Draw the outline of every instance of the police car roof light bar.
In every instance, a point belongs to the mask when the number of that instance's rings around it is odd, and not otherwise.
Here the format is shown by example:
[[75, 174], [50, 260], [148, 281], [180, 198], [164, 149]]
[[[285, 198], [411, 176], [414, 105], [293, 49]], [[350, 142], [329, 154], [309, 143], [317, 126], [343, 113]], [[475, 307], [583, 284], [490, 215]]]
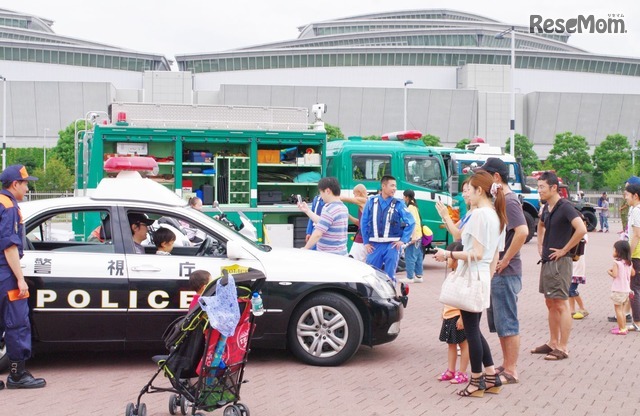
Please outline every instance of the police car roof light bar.
[[422, 132], [415, 130], [410, 130], [406, 131], [402, 131], [387, 133], [381, 136], [381, 139], [385, 141], [394, 141], [415, 140], [419, 140], [422, 136]]
[[116, 172], [129, 171], [144, 172], [153, 175], [157, 175], [158, 171], [158, 164], [152, 157], [141, 157], [137, 156], [131, 157], [126, 157], [119, 156], [115, 157], [111, 157], [104, 163], [104, 172]]

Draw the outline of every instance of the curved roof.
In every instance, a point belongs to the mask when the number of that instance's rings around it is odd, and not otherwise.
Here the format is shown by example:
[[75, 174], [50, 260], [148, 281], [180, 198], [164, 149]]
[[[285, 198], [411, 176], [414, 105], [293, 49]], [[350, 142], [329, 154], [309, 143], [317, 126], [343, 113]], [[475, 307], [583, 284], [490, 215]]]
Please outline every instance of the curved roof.
[[446, 9], [421, 9], [360, 15], [312, 23], [299, 27], [300, 34], [296, 39], [246, 47], [222, 52], [177, 55], [176, 60], [180, 69], [198, 73], [246, 70], [271, 70], [285, 68], [359, 66], [458, 66], [465, 63], [510, 64], [511, 36], [500, 37], [506, 30], [515, 32], [516, 68], [599, 73], [640, 76], [640, 60], [636, 58], [618, 57], [591, 53], [568, 44], [569, 34], [531, 34], [528, 26], [506, 23], [475, 14]]
[[170, 70], [170, 64], [164, 56], [157, 54], [134, 51], [110, 45], [63, 36], [54, 33], [52, 26], [54, 21], [6, 9], [0, 9], [0, 60], [45, 63], [134, 71], [155, 70]]

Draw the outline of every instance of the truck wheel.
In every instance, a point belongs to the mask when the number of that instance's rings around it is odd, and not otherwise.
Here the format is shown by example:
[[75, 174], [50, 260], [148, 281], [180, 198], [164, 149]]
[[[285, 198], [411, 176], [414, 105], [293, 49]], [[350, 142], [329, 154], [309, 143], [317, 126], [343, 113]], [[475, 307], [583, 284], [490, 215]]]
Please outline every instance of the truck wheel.
[[531, 214], [527, 212], [524, 212], [524, 216], [528, 227], [528, 235], [525, 241], [525, 243], [527, 243], [532, 239], [535, 234], [536, 230], [536, 224], [535, 220]]
[[581, 211], [581, 212], [587, 221], [587, 231], [590, 232], [596, 229], [597, 225], [597, 218], [594, 212], [587, 210], [586, 210]]
[[363, 320], [357, 307], [348, 299], [340, 294], [332, 293], [318, 293], [305, 300], [299, 305], [291, 316], [288, 331], [288, 345], [293, 354], [302, 361], [308, 364], [320, 366], [336, 366], [345, 362], [354, 355], [362, 342], [363, 334]]

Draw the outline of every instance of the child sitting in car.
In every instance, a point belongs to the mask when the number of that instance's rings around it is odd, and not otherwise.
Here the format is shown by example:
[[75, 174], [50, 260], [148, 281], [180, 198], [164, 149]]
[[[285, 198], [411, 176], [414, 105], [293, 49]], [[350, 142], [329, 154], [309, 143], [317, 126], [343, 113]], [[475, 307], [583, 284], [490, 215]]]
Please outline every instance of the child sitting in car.
[[159, 227], [153, 234], [153, 239], [156, 246], [157, 250], [156, 254], [161, 255], [170, 255], [174, 245], [176, 238], [174, 232], [167, 228]]

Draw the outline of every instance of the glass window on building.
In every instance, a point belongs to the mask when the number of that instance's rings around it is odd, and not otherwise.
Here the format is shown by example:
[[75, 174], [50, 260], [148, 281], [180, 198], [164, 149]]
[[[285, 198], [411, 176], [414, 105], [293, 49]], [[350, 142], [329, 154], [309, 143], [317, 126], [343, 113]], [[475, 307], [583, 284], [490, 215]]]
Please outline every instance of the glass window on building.
[[371, 155], [352, 155], [352, 177], [354, 181], [375, 181], [379, 182], [384, 175], [391, 175], [391, 156]]

